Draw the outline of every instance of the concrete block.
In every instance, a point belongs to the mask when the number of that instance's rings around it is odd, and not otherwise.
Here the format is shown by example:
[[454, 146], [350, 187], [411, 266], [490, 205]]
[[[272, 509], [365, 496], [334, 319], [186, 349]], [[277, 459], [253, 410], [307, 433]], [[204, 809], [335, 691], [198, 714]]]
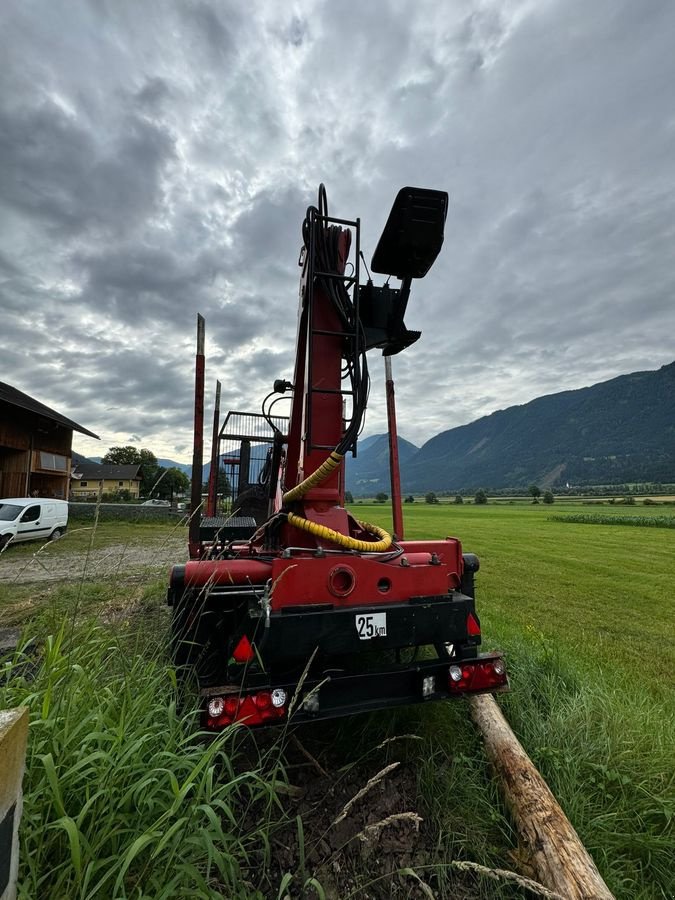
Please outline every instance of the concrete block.
[[18, 834], [23, 802], [22, 783], [24, 773], [29, 719], [28, 708], [23, 707], [10, 710], [0, 710], [0, 900], [15, 900], [19, 859], [19, 847]]

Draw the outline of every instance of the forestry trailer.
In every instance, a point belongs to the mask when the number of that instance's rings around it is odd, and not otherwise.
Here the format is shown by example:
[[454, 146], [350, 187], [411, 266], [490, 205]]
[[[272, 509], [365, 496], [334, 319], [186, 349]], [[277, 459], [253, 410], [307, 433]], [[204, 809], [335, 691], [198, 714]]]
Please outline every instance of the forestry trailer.
[[[382, 286], [360, 282], [360, 223], [329, 216], [324, 186], [320, 186], [317, 206], [309, 206], [302, 226], [301, 277], [294, 381], [277, 380], [259, 415], [230, 412], [221, 431], [214, 425], [214, 468], [230, 468], [231, 516], [216, 516], [213, 462], [207, 517], [200, 517], [203, 416], [203, 319], [198, 328], [195, 447], [189, 562], [172, 568], [167, 600], [172, 608], [172, 650], [177, 667], [195, 672], [202, 700], [204, 728], [217, 731], [238, 720], [252, 726], [311, 721], [406, 704], [427, 702], [508, 688], [504, 660], [499, 653], [480, 654], [481, 632], [474, 601], [475, 555], [463, 553], [458, 538], [403, 541], [393, 395], [390, 391], [390, 455], [392, 459], [394, 534], [354, 517], [344, 506], [346, 453], [356, 454], [357, 439], [363, 425], [369, 387], [366, 353], [378, 347], [386, 358], [412, 345], [421, 335], [407, 329], [403, 321], [413, 279], [424, 277], [441, 249], [449, 196], [441, 191], [405, 187], [399, 192], [372, 259], [372, 271], [389, 276]], [[276, 395], [291, 399], [290, 417], [272, 416], [270, 398]], [[261, 463], [258, 478], [250, 477], [256, 460]], [[232, 449], [220, 455], [224, 438]], [[392, 276], [400, 280], [398, 288], [388, 285]]]

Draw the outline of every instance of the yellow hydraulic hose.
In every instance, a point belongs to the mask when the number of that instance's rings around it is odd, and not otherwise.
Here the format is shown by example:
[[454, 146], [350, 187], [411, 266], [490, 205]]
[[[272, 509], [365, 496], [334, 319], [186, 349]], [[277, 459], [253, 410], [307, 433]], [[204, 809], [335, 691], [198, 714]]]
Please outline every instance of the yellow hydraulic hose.
[[[380, 540], [372, 542], [356, 539], [309, 520], [289, 511], [288, 516], [289, 524], [322, 539], [331, 541], [346, 549], [356, 550], [362, 552], [381, 552], [389, 549], [393, 540], [389, 533], [375, 525], [356, 520], [364, 530], [378, 536]], [[283, 503], [286, 504], [300, 499], [312, 488], [323, 482], [341, 463], [344, 456], [333, 450], [330, 455], [322, 465], [298, 485], [283, 494]]]
[[322, 465], [317, 468], [314, 472], [299, 484], [283, 494], [283, 503], [286, 504], [300, 499], [312, 488], [324, 481], [340, 464], [344, 456], [333, 450], [330, 455]]
[[358, 524], [367, 531], [377, 536], [381, 540], [372, 542], [357, 539], [347, 536], [327, 527], [306, 519], [293, 513], [288, 513], [288, 520], [289, 524], [322, 539], [331, 541], [344, 548], [364, 552], [380, 552], [388, 550], [391, 546], [393, 539], [389, 533], [375, 525], [357, 520]]

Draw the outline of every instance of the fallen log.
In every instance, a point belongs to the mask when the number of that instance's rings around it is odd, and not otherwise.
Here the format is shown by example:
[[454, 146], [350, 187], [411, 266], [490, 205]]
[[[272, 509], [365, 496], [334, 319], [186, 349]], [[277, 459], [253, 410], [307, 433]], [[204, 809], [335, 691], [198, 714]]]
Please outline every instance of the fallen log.
[[482, 735], [488, 756], [501, 781], [506, 802], [531, 861], [536, 877], [544, 886], [570, 900], [614, 900], [590, 855], [542, 777], [532, 763], [491, 695], [475, 695], [469, 699], [472, 717]]

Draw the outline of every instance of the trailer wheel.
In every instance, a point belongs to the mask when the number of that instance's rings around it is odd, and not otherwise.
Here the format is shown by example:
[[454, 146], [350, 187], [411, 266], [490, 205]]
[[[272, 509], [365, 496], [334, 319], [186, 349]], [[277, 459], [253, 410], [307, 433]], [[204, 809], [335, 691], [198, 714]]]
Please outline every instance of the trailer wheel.
[[170, 641], [171, 658], [181, 676], [194, 672], [203, 686], [225, 680], [227, 666], [227, 638], [224, 611], [210, 604], [198, 595], [187, 594], [174, 602], [171, 626]]

